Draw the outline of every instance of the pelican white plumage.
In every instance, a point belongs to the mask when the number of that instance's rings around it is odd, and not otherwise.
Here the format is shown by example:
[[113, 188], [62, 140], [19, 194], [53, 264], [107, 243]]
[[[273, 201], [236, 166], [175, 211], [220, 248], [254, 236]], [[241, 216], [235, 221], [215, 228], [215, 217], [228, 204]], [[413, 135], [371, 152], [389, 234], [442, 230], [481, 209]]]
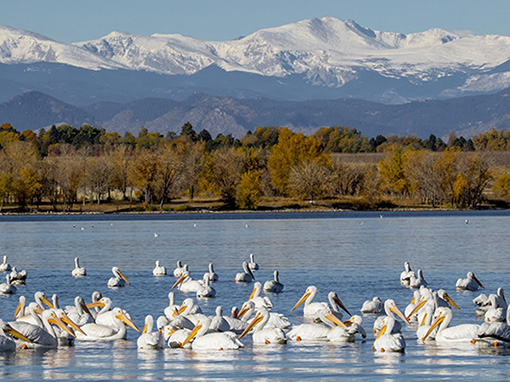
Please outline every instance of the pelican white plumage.
[[277, 294], [282, 292], [284, 288], [284, 286], [279, 280], [279, 274], [278, 270], [275, 270], [273, 276], [273, 280], [269, 280], [264, 283], [263, 290], [264, 293], [273, 293]]
[[484, 286], [478, 279], [474, 274], [473, 272], [468, 272], [467, 274], [467, 278], [465, 279], [459, 278], [456, 283], [456, 289], [459, 290], [464, 290], [475, 291], [479, 289], [479, 287], [485, 288]]
[[[292, 324], [287, 317], [282, 314], [273, 312], [269, 312], [269, 319], [267, 323], [267, 327], [274, 327], [282, 329], [286, 329], [292, 326]], [[239, 318], [244, 321], [247, 322], [252, 314], [261, 309], [268, 309], [263, 306], [257, 308], [251, 299], [243, 304], [242, 308], [238, 315]]]
[[11, 266], [7, 261], [7, 257], [5, 254], [3, 257], [3, 261], [0, 265], [0, 271], [7, 272], [11, 271]]
[[259, 266], [258, 263], [255, 262], [254, 255], [252, 252], [250, 255], [250, 262], [248, 264], [249, 267], [252, 271], [259, 270]]
[[237, 273], [234, 279], [235, 282], [250, 282], [255, 279], [255, 277], [252, 271], [248, 266], [248, 262], [243, 262], [242, 266], [243, 270], [243, 272]]
[[115, 326], [114, 313], [112, 309], [113, 305], [113, 301], [107, 297], [102, 297], [101, 299], [93, 303], [88, 304], [87, 307], [88, 309], [99, 307], [101, 308], [95, 316], [95, 323], [98, 324], [108, 326]]
[[417, 276], [415, 276], [414, 274], [410, 276], [409, 282], [409, 288], [414, 288], [416, 289], [422, 287], [420, 286], [425, 286], [425, 288], [428, 284], [426, 280], [424, 279], [423, 272], [420, 268], [417, 272]]
[[350, 319], [343, 323], [343, 326], [338, 324], [328, 333], [327, 338], [330, 342], [355, 342], [355, 336], [358, 332], [364, 340], [368, 336], [362, 326], [363, 321], [362, 317], [358, 315], [353, 315]]
[[11, 278], [10, 274], [7, 274], [5, 278], [7, 282], [0, 284], [0, 293], [3, 294], [12, 294], [16, 293], [17, 289], [14, 285], [11, 284]]
[[372, 300], [366, 300], [363, 304], [360, 310], [362, 313], [367, 314], [369, 313], [376, 314], [382, 313], [384, 307], [384, 303], [383, 302], [379, 297], [375, 296]]
[[324, 341], [328, 339], [328, 334], [338, 325], [346, 329], [346, 326], [328, 310], [320, 310], [317, 314], [320, 319], [321, 324], [315, 323], [306, 323], [293, 327], [291, 331], [287, 333], [287, 337], [294, 341]]
[[205, 278], [205, 275], [209, 275], [209, 278], [211, 282], [218, 281], [219, 277], [217, 273], [216, 273], [214, 269], [214, 265], [211, 263], [209, 263], [208, 267], [209, 271], [204, 274], [204, 276]]
[[204, 284], [199, 287], [196, 293], [198, 299], [199, 298], [212, 298], [216, 296], [216, 291], [210, 284], [210, 278], [208, 273], [207, 272], [204, 276]]
[[406, 261], [404, 264], [404, 270], [405, 271], [401, 272], [400, 278], [401, 282], [402, 285], [409, 286], [409, 282], [411, 277], [415, 275], [410, 266], [410, 263]]
[[449, 327], [450, 324], [453, 317], [452, 310], [446, 307], [441, 307], [435, 310], [435, 319], [428, 331], [422, 339], [424, 342], [429, 334], [439, 325], [435, 338], [436, 343], [442, 343], [446, 344], [450, 343], [469, 342], [476, 338], [480, 326], [475, 324], [465, 324]]
[[172, 320], [174, 316], [174, 313], [179, 310], [180, 306], [175, 304], [175, 297], [173, 292], [169, 292], [168, 295], [169, 302], [168, 306], [164, 309], [164, 313], [166, 317], [170, 320]]
[[77, 257], [74, 258], [75, 267], [72, 271], [72, 276], [77, 277], [82, 277], [86, 276], [86, 270], [84, 267], [80, 267], [79, 262], [79, 258]]
[[210, 326], [210, 320], [207, 318], [201, 320], [190, 333], [181, 346], [185, 346], [189, 342], [193, 340], [191, 347], [195, 350], [236, 350], [244, 346], [237, 338], [236, 334], [232, 332], [221, 332], [207, 333]]
[[181, 261], [179, 259], [177, 262], [177, 265], [173, 272], [174, 277], [178, 277], [177, 278], [181, 276], [183, 271], [185, 270], [183, 265]]
[[[391, 326], [386, 329], [388, 334], [400, 332], [403, 325], [398, 321], [396, 321], [396, 315], [400, 318], [407, 324], [409, 324], [409, 322], [405, 316], [400, 310], [393, 299], [387, 299], [384, 304], [384, 309], [387, 316], [381, 316], [376, 319], [374, 323], [374, 334], [378, 334], [382, 328], [386, 325], [387, 321], [384, 319], [388, 316], [395, 319], [395, 321]], [[388, 333], [389, 328], [393, 330], [393, 332], [389, 331]]]
[[118, 267], [112, 267], [112, 272], [114, 276], [108, 280], [108, 284], [107, 284], [109, 288], [117, 288], [124, 287], [130, 283], [120, 270]]
[[342, 320], [343, 319], [343, 315], [339, 308], [343, 309], [346, 313], [352, 316], [350, 312], [340, 299], [337, 293], [331, 290], [328, 294], [328, 300], [331, 314], [335, 316], [338, 320]]
[[18, 272], [15, 266], [13, 266], [10, 275], [11, 280], [11, 284], [18, 285], [25, 285], [26, 283], [27, 274], [26, 270], [22, 270]]
[[231, 330], [229, 322], [225, 319], [227, 318], [222, 315], [222, 306], [217, 306], [216, 310], [215, 311], [216, 314], [208, 318], [211, 320], [209, 330], [212, 331], [226, 332]]
[[76, 305], [72, 306], [66, 306], [65, 312], [73, 322], [80, 327], [86, 324], [95, 322], [94, 318], [91, 312], [86, 305], [84, 300], [81, 296], [76, 296], [74, 301]]
[[23, 341], [30, 342], [30, 340], [14, 329], [10, 325], [5, 323], [4, 321], [0, 319], [0, 352], [9, 351], [14, 351], [16, 348], [16, 343], [14, 339], [22, 340]]
[[385, 316], [383, 320], [383, 325], [376, 338], [372, 347], [372, 351], [383, 352], [405, 352], [406, 343], [404, 338], [400, 332], [395, 330], [395, 323], [397, 322], [394, 317], [389, 316]]
[[159, 330], [155, 332], [152, 331], [154, 322], [152, 314], [145, 317], [145, 324], [141, 334], [137, 341], [138, 349], [147, 350], [158, 350], [164, 348], [164, 338], [162, 334]]
[[303, 295], [300, 299], [290, 311], [293, 311], [300, 305], [304, 302], [303, 315], [306, 317], [311, 317], [319, 311], [325, 309], [329, 309], [328, 303], [324, 302], [312, 302], [315, 297], [317, 293], [317, 286], [309, 286]]
[[186, 293], [191, 292], [195, 293], [199, 291], [198, 290], [202, 288], [202, 284], [199, 281], [192, 279], [188, 271], [184, 271], [178, 279], [173, 285], [171, 288], [172, 289], [176, 287], [182, 292]]
[[489, 323], [485, 323], [481, 324], [477, 332], [477, 336], [475, 341], [480, 341], [491, 344], [496, 347], [501, 344], [505, 346], [510, 346], [510, 305], [506, 310], [506, 320], [502, 321], [493, 321]]
[[163, 266], [161, 266], [159, 261], [158, 259], [155, 263], [155, 266], [152, 272], [153, 274], [153, 276], [165, 276], [167, 273], [166, 268]]
[[[475, 310], [476, 315], [484, 315], [489, 309], [497, 307], [502, 307], [505, 312], [508, 306], [505, 296], [503, 288], [499, 287], [496, 294], [491, 294], [488, 296], [484, 294], [481, 294], [474, 299], [473, 298], [473, 303], [479, 306]], [[493, 300], [490, 299], [493, 295]]]
[[113, 314], [113, 326], [108, 326], [95, 323], [88, 323], [80, 328], [87, 334], [85, 335], [77, 331], [77, 339], [85, 341], [112, 341], [126, 338], [127, 332], [126, 324], [127, 325], [140, 333], [140, 331], [127, 315], [119, 308], [115, 308], [112, 310]]
[[413, 297], [409, 304], [405, 307], [404, 313], [408, 320], [415, 320], [418, 318], [415, 316], [411, 317], [411, 313], [417, 304], [420, 302], [421, 298], [421, 294], [419, 290], [415, 290], [413, 293]]
[[284, 331], [280, 328], [270, 327], [267, 324], [270, 317], [269, 312], [266, 308], [261, 308], [256, 315], [241, 334], [238, 339], [240, 339], [247, 334], [253, 329], [253, 344], [287, 344], [287, 338]]
[[239, 318], [237, 312], [237, 307], [233, 307], [232, 312], [230, 317], [226, 316], [222, 316], [228, 323], [230, 327], [230, 331], [236, 332], [237, 333], [241, 333], [246, 328], [248, 324], [244, 321]]
[[263, 307], [269, 310], [273, 308], [273, 305], [270, 299], [266, 296], [262, 297], [260, 296], [262, 289], [262, 284], [258, 281], [253, 284], [254, 285], [253, 289], [249, 297], [248, 301], [252, 301], [255, 306], [255, 308], [258, 308]]

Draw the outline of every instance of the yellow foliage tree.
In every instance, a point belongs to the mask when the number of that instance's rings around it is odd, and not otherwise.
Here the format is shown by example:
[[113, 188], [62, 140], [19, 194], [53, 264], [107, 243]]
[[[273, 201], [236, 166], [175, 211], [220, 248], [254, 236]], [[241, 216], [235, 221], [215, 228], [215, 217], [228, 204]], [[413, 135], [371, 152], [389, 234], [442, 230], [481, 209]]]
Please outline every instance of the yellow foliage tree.
[[407, 155], [401, 147], [396, 143], [389, 151], [389, 155], [378, 163], [378, 168], [386, 189], [392, 193], [401, 195], [402, 196], [409, 194], [410, 188], [410, 182], [406, 175], [405, 166], [408, 159]]
[[237, 189], [236, 201], [236, 205], [241, 209], [248, 209], [252, 210], [257, 209], [260, 199], [261, 194], [260, 187], [260, 177], [257, 171], [249, 171], [242, 174], [241, 179], [239, 185]]

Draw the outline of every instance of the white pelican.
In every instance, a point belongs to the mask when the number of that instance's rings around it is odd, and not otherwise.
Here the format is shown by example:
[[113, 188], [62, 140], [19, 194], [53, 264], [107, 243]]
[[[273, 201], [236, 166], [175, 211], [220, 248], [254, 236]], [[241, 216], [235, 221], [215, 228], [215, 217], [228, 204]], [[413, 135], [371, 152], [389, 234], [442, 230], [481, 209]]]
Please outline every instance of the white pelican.
[[411, 313], [415, 307], [420, 301], [421, 299], [421, 295], [420, 291], [416, 290], [413, 293], [413, 297], [409, 304], [405, 307], [404, 313], [408, 320], [413, 320], [417, 318], [415, 316], [411, 317]]
[[365, 314], [369, 313], [376, 314], [382, 313], [384, 305], [383, 301], [378, 297], [377, 296], [370, 300], [366, 300], [363, 304], [360, 310], [361, 312]]
[[337, 325], [328, 333], [327, 338], [330, 342], [355, 342], [355, 334], [359, 333], [364, 340], [368, 336], [362, 326], [363, 321], [362, 317], [358, 315], [354, 315], [347, 321], [342, 324], [344, 325]]
[[153, 274], [153, 276], [165, 276], [167, 273], [166, 268], [163, 266], [161, 266], [159, 261], [158, 259], [155, 263], [155, 266], [152, 272]]
[[436, 294], [435, 292], [434, 295], [435, 300], [436, 298], [437, 307], [454, 307], [459, 310], [461, 310], [461, 309], [453, 300], [444, 289], [439, 289]]
[[86, 269], [82, 267], [80, 267], [79, 263], [79, 259], [80, 258], [76, 257], [74, 259], [75, 264], [75, 268], [72, 271], [72, 276], [77, 277], [82, 277], [86, 276]]
[[[503, 308], [505, 311], [508, 306], [507, 302], [505, 297], [503, 288], [499, 287], [496, 294], [491, 294], [488, 296], [484, 294], [481, 294], [474, 299], [473, 298], [473, 302], [479, 307], [475, 309], [476, 315], [485, 315], [488, 309], [494, 308], [494, 303], [499, 307]], [[495, 301], [491, 301], [490, 296], [494, 296]]]
[[217, 273], [216, 273], [214, 269], [214, 265], [211, 263], [209, 263], [208, 270], [209, 268], [209, 272], [205, 273], [204, 276], [205, 278], [205, 275], [209, 275], [210, 280], [211, 282], [218, 281], [219, 277]]
[[17, 321], [29, 323], [33, 325], [37, 325], [38, 321], [34, 320], [33, 316], [30, 312], [30, 308], [36, 309], [41, 311], [44, 310], [43, 304], [45, 304], [50, 308], [54, 307], [52, 303], [48, 300], [43, 292], [38, 291], [34, 295], [36, 302], [29, 303], [28, 309], [25, 308], [26, 300], [24, 296], [20, 296], [18, 305], [16, 310], [14, 314], [14, 319]]
[[348, 328], [338, 318], [331, 314], [331, 312], [327, 310], [321, 310], [318, 315], [322, 324], [312, 323], [314, 324], [306, 323], [293, 327], [291, 331], [287, 333], [287, 337], [295, 341], [311, 341], [326, 340], [328, 339], [328, 335], [337, 325], [343, 327], [344, 329]]
[[112, 310], [113, 314], [113, 326], [107, 326], [95, 323], [89, 323], [80, 328], [87, 334], [84, 335], [77, 331], [77, 339], [85, 341], [112, 341], [126, 338], [127, 331], [126, 324], [140, 333], [140, 331], [127, 315], [119, 308], [115, 308]]
[[248, 265], [251, 271], [259, 270], [259, 265], [255, 262], [254, 255], [252, 252], [250, 255], [250, 263], [249, 261]]
[[[292, 326], [291, 322], [282, 314], [273, 312], [269, 312], [269, 319], [267, 323], [267, 327], [274, 327], [282, 329], [286, 329]], [[264, 309], [268, 310], [264, 306], [257, 308], [251, 299], [250, 301], [244, 303], [242, 308], [238, 315], [238, 318], [245, 322], [249, 319], [252, 314], [256, 312], [256, 310]]]
[[222, 314], [222, 306], [217, 306], [216, 310], [215, 311], [216, 315], [208, 318], [211, 320], [209, 330], [212, 331], [226, 332], [231, 330], [230, 324]]
[[207, 272], [204, 276], [204, 284], [196, 291], [197, 298], [211, 298], [215, 297], [216, 293], [216, 291], [212, 286], [211, 288], [209, 275]]
[[467, 274], [467, 278], [465, 279], [459, 278], [456, 283], [456, 289], [459, 290], [464, 290], [475, 291], [479, 289], [479, 287], [485, 288], [483, 285], [474, 274], [473, 272], [468, 272]]
[[87, 304], [87, 308], [91, 309], [92, 308], [101, 307], [101, 310], [96, 314], [95, 319], [95, 323], [107, 326], [111, 326], [115, 325], [114, 313], [112, 309], [113, 303], [111, 299], [106, 297], [104, 297], [99, 300], [93, 303]]
[[193, 339], [191, 347], [195, 350], [236, 350], [244, 346], [237, 338], [236, 334], [232, 332], [223, 332], [207, 333], [210, 325], [210, 320], [206, 318], [202, 321], [198, 322], [194, 329], [190, 333], [181, 346], [184, 346]]
[[253, 289], [249, 297], [248, 301], [252, 301], [255, 306], [255, 308], [258, 308], [263, 307], [269, 310], [273, 308], [273, 305], [270, 299], [266, 296], [262, 297], [260, 296], [262, 289], [262, 284], [258, 281], [253, 284], [254, 285]]
[[[436, 309], [436, 305], [433, 300], [429, 300], [421, 310], [418, 316], [418, 321], [419, 325], [416, 331], [417, 340], [423, 342], [423, 339], [429, 330], [433, 321], [434, 317], [434, 313]], [[426, 340], [435, 340], [435, 335], [437, 330], [431, 332], [426, 338]]]
[[423, 273], [421, 269], [420, 268], [417, 272], [417, 278], [415, 275], [411, 275], [410, 279], [409, 280], [409, 288], [419, 288], [422, 286], [426, 287], [428, 283], [427, 282], [424, 278], [423, 275]]
[[3, 257], [3, 261], [0, 265], [0, 271], [6, 272], [11, 271], [11, 265], [7, 263], [7, 256], [4, 255]]
[[164, 309], [164, 313], [166, 317], [170, 320], [174, 317], [174, 312], [180, 308], [180, 305], [175, 305], [175, 297], [173, 292], [169, 292], [168, 295], [169, 302], [168, 306]]
[[482, 340], [481, 341], [491, 344], [496, 347], [502, 344], [506, 346], [510, 345], [510, 307], [508, 307], [506, 311], [506, 320], [501, 322], [502, 321], [493, 321], [489, 323], [485, 323], [481, 324], [477, 332], [477, 336], [475, 340], [476, 341]]
[[273, 293], [277, 294], [282, 292], [284, 288], [284, 286], [279, 280], [279, 274], [278, 270], [274, 270], [274, 276], [273, 280], [269, 280], [264, 283], [263, 290], [264, 293]]
[[199, 320], [203, 321], [204, 318], [208, 318], [202, 312], [201, 308], [198, 306], [192, 298], [186, 298], [182, 303], [179, 309], [176, 313], [176, 316], [170, 324], [174, 324], [181, 314], [185, 318], [190, 321], [195, 325]]
[[153, 326], [154, 321], [152, 315], [147, 315], [145, 318], [145, 324], [141, 334], [137, 341], [138, 349], [149, 350], [158, 350], [164, 348], [164, 338], [161, 331], [152, 332]]
[[183, 271], [184, 271], [184, 268], [181, 261], [179, 259], [177, 262], [177, 267], [174, 269], [173, 274], [175, 277], [179, 277], [181, 276]]
[[237, 312], [237, 307], [233, 307], [231, 317], [226, 316], [222, 316], [228, 323], [230, 327], [230, 331], [237, 332], [241, 333], [247, 326], [247, 322], [243, 321], [244, 320], [239, 319]]
[[397, 322], [394, 318], [389, 316], [385, 316], [383, 326], [379, 332], [376, 338], [372, 347], [372, 351], [383, 352], [404, 352], [406, 344], [405, 339], [399, 331], [395, 331], [395, 323]]
[[6, 282], [1, 284], [0, 285], [0, 293], [3, 294], [12, 294], [16, 293], [17, 289], [14, 285], [11, 284], [11, 277], [8, 273], [5, 278], [6, 278]]
[[243, 262], [242, 266], [243, 270], [243, 272], [237, 273], [234, 280], [236, 282], [250, 282], [255, 279], [255, 277], [251, 270], [248, 266], [248, 262]]
[[184, 271], [181, 275], [171, 288], [172, 289], [178, 286], [178, 289], [182, 292], [186, 293], [191, 292], [196, 293], [201, 287], [202, 289], [202, 285], [199, 281], [192, 279], [188, 271]]
[[388, 334], [396, 333], [401, 331], [402, 325], [399, 321], [396, 320], [395, 314], [400, 318], [407, 324], [409, 324], [409, 322], [402, 312], [399, 309], [396, 305], [395, 301], [391, 299], [387, 299], [384, 304], [384, 309], [387, 316], [381, 316], [376, 319], [374, 323], [374, 334], [377, 334], [386, 324], [385, 318], [389, 316], [396, 321], [392, 323], [391, 328], [394, 332], [388, 332]]
[[261, 308], [253, 319], [239, 337], [239, 340], [253, 329], [253, 344], [287, 344], [287, 338], [283, 330], [279, 328], [271, 327], [267, 327], [270, 325], [266, 325], [269, 320], [270, 315], [268, 310], [264, 308]]
[[114, 276], [108, 280], [108, 287], [111, 288], [117, 288], [124, 287], [128, 284], [130, 284], [130, 283], [120, 270], [118, 267], [112, 267], [112, 272]]
[[[103, 298], [102, 294], [98, 291], [94, 291], [91, 296], [92, 303], [94, 303], [102, 299]], [[89, 311], [92, 313], [94, 319], [95, 319], [101, 308], [98, 306], [96, 306], [93, 310]]]
[[80, 327], [88, 323], [95, 322], [94, 318], [91, 312], [86, 305], [84, 299], [78, 295], [75, 299], [75, 306], [66, 306], [65, 311], [69, 318], [74, 322]]
[[319, 311], [325, 309], [329, 309], [328, 303], [324, 302], [312, 302], [317, 293], [317, 288], [314, 286], [309, 286], [303, 295], [300, 299], [290, 311], [293, 311], [300, 305], [304, 302], [304, 307], [303, 311], [305, 317], [311, 317]]
[[405, 271], [401, 272], [400, 278], [401, 282], [402, 285], [409, 286], [409, 283], [411, 276], [415, 275], [413, 271], [411, 269], [409, 262], [406, 261], [404, 264]]
[[0, 319], [0, 352], [9, 351], [14, 351], [16, 348], [16, 343], [13, 338], [24, 341], [30, 342], [30, 340], [14, 329], [8, 324], [4, 323], [4, 321]]
[[54, 349], [58, 347], [58, 342], [57, 335], [52, 325], [53, 324], [57, 326], [71, 335], [75, 336], [53, 310], [46, 310], [41, 313], [41, 317], [38, 316], [33, 307], [30, 307], [30, 313], [37, 324], [37, 325], [30, 324], [25, 322], [17, 321], [9, 323], [13, 328], [29, 340], [28, 342], [21, 339], [20, 345], [26, 348], [47, 348]]
[[12, 284], [17, 285], [25, 285], [26, 283], [27, 274], [26, 270], [17, 271], [15, 266], [13, 266], [10, 274], [11, 282]]
[[451, 308], [441, 307], [436, 310], [436, 317], [429, 330], [421, 341], [425, 341], [429, 334], [439, 325], [439, 327], [435, 337], [436, 343], [470, 342], [475, 339], [480, 325], [470, 324], [464, 324], [451, 327], [448, 327], [453, 317]]
[[339, 309], [340, 308], [342, 309], [351, 316], [353, 316], [352, 315], [347, 308], [339, 298], [336, 292], [332, 291], [331, 290], [328, 294], [328, 301], [330, 306], [330, 310], [331, 314], [335, 316], [338, 320], [342, 320], [343, 316], [343, 315]]

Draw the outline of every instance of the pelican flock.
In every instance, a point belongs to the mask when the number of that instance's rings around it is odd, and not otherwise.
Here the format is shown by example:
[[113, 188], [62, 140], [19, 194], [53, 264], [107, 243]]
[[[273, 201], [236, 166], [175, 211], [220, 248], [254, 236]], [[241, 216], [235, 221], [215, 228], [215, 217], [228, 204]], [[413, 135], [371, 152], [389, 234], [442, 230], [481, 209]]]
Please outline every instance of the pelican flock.
[[[225, 315], [222, 305], [215, 306], [214, 315], [208, 316], [202, 312], [202, 305], [210, 306], [212, 300], [205, 300], [218, 295], [213, 285], [219, 282], [218, 274], [210, 262], [202, 279], [194, 279], [189, 266], [178, 260], [176, 269], [170, 274], [177, 280], [167, 283], [168, 304], [164, 303], [158, 316], [146, 314], [142, 331], [126, 310], [114, 304], [112, 297], [103, 296], [99, 291], [94, 292], [89, 303], [81, 296], [76, 296], [72, 305], [60, 308], [58, 295], [53, 295], [51, 300], [41, 291], [34, 293], [33, 302], [27, 303], [27, 296], [21, 295], [11, 322], [0, 321], [0, 351], [35, 348], [53, 349], [59, 347], [77, 345], [81, 342], [108, 342], [126, 339], [130, 331], [138, 333], [136, 347], [142, 351], [156, 351], [166, 348], [217, 351], [243, 349], [249, 342], [253, 346], [284, 345], [291, 341], [297, 343], [305, 342], [338, 343], [371, 341], [371, 348], [374, 353], [405, 352], [409, 340], [446, 345], [462, 342], [470, 345], [510, 346], [510, 310], [501, 287], [493, 294], [482, 294], [474, 298], [475, 312], [484, 322], [456, 324], [455, 314], [460, 308], [444, 289], [430, 289], [422, 271], [412, 272], [409, 262], [404, 262], [404, 270], [400, 276], [400, 283], [411, 290], [412, 297], [402, 313], [394, 299], [375, 297], [364, 302], [360, 309], [362, 315], [352, 315], [347, 305], [340, 299], [338, 291], [324, 291], [313, 285], [308, 286], [294, 305], [285, 311], [276, 311], [272, 299], [289, 300], [278, 270], [274, 270], [272, 279], [263, 284], [256, 280], [256, 273], [262, 269], [251, 254], [250, 261], [242, 262], [242, 272], [236, 274], [234, 280], [222, 276], [223, 283], [231, 283], [230, 290], [247, 288], [246, 284], [254, 281], [252, 290], [246, 290], [245, 301], [237, 301], [238, 305], [232, 307], [230, 315]], [[459, 279], [455, 285], [456, 293], [468, 293], [484, 286], [473, 273], [469, 272], [466, 279]], [[6, 274], [6, 282], [0, 285], [0, 294], [18, 293], [12, 281], [11, 268], [5, 255], [1, 268]], [[115, 289], [131, 285], [121, 270], [114, 265], [107, 287]], [[151, 273], [165, 282], [166, 270], [157, 260]], [[80, 267], [76, 256], [72, 277], [86, 276], [86, 270]], [[364, 320], [374, 320], [372, 341], [363, 327]], [[187, 293], [196, 293], [196, 299]]]

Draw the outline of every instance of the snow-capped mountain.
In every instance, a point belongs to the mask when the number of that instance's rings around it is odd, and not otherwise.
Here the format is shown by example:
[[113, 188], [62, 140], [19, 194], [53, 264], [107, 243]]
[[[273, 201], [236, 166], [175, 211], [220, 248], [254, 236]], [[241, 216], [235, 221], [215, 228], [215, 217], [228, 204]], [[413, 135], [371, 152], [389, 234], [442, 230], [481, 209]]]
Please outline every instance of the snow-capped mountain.
[[[245, 37], [228, 41], [207, 41], [180, 35], [155, 34], [148, 36], [114, 32], [97, 40], [66, 44], [60, 43], [34, 33], [0, 26], [0, 63], [9, 64], [58, 63], [95, 71], [108, 69], [149, 72], [171, 76], [193, 76], [215, 65], [227, 73], [241, 73], [276, 79], [281, 86], [282, 92], [275, 91], [272, 84], [271, 93], [252, 88], [236, 77], [230, 86], [242, 92], [281, 98], [285, 87], [297, 79], [312, 87], [324, 89], [324, 98], [351, 96], [389, 102], [405, 102], [409, 100], [431, 97], [449, 97], [473, 93], [492, 92], [510, 86], [510, 37], [491, 35], [460, 36], [441, 29], [432, 29], [421, 33], [407, 34], [376, 31], [361, 26], [350, 20], [344, 21], [329, 17], [310, 19], [274, 28], [263, 29]], [[213, 93], [215, 84], [209, 84], [209, 90]], [[159, 89], [160, 95], [171, 90]], [[314, 89], [314, 96], [319, 93]]]

